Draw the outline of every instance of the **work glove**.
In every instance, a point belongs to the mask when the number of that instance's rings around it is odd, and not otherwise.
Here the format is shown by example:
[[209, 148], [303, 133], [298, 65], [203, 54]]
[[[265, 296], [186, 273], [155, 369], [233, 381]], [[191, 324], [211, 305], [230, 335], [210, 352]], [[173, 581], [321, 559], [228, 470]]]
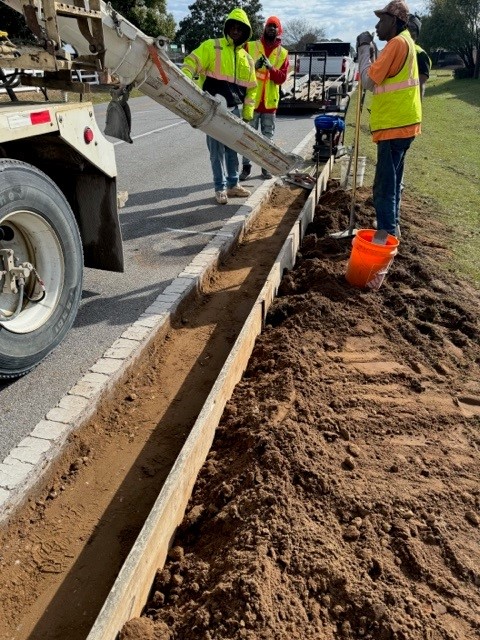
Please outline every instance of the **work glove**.
[[257, 70], [261, 69], [264, 65], [264, 61], [265, 59], [263, 55], [261, 55], [257, 60], [255, 63], [255, 69]]
[[373, 42], [373, 37], [371, 33], [367, 31], [365, 31], [358, 35], [357, 38], [356, 44], [357, 48], [357, 52], [358, 52], [358, 48], [363, 45], [371, 45]]
[[267, 58], [263, 55], [261, 55], [258, 59], [255, 64], [255, 69], [258, 70], [264, 67], [268, 68], [266, 69], [271, 69], [272, 65]]

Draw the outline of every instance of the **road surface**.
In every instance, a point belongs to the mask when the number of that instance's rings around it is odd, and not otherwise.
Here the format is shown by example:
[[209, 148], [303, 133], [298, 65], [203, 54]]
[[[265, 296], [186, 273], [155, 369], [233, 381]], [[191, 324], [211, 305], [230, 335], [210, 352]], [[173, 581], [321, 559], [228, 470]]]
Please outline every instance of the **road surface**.
[[[211, 172], [204, 134], [148, 98], [131, 99], [133, 145], [115, 141], [118, 170], [118, 189], [128, 191], [129, 199], [121, 214], [126, 269], [123, 275], [89, 269], [85, 269], [82, 301], [76, 321], [63, 343], [43, 362], [25, 377], [0, 387], [0, 461], [4, 460], [12, 449], [17, 446], [116, 340], [143, 312], [209, 241], [212, 233], [219, 230], [244, 201], [236, 199], [224, 206], [215, 204]], [[276, 144], [287, 150], [293, 150], [314, 128], [313, 116], [281, 116], [277, 119]], [[251, 179], [244, 184], [254, 191], [262, 182], [259, 168], [254, 166]], [[102, 130], [107, 105], [103, 103], [94, 108]]]

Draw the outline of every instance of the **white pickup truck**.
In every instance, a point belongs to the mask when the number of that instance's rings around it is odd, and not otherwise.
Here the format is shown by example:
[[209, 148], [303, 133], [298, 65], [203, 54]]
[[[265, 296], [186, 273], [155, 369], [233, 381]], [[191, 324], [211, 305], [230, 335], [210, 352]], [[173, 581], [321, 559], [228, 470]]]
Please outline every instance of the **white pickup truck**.
[[355, 52], [350, 43], [344, 42], [321, 42], [307, 44], [305, 52], [296, 52], [295, 73], [300, 76], [305, 75], [309, 75], [312, 80], [324, 79], [335, 79], [339, 80], [344, 84], [345, 92], [351, 90], [355, 75]]

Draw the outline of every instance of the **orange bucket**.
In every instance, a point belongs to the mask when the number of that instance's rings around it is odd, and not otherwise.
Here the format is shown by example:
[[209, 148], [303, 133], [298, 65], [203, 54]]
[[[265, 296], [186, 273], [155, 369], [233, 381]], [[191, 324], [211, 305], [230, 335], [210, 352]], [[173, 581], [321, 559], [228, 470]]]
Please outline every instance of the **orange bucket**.
[[358, 230], [352, 242], [352, 251], [347, 266], [346, 279], [351, 285], [364, 288], [379, 289], [389, 268], [398, 250], [399, 241], [396, 237], [389, 234], [385, 245], [379, 245], [372, 242], [373, 237], [376, 231], [372, 229], [362, 229]]

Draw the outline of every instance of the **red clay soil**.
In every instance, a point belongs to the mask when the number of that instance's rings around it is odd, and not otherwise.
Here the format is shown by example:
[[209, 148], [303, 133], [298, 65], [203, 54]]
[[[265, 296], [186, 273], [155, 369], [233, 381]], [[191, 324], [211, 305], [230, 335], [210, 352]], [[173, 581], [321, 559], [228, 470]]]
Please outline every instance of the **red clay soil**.
[[[344, 276], [352, 240], [335, 240], [327, 234], [346, 228], [351, 195], [334, 187], [319, 202], [315, 221], [308, 230], [295, 268], [285, 276], [247, 369], [224, 413], [211, 453], [202, 470], [166, 566], [157, 575], [144, 616], [125, 624], [120, 640], [314, 640], [347, 639], [398, 640], [466, 640], [480, 637], [480, 464], [480, 385], [479, 294], [443, 267], [449, 255], [447, 230], [431, 221], [427, 203], [404, 197], [401, 245], [389, 273], [378, 291], [350, 287]], [[357, 226], [370, 228], [374, 215], [368, 188], [357, 192]]]

